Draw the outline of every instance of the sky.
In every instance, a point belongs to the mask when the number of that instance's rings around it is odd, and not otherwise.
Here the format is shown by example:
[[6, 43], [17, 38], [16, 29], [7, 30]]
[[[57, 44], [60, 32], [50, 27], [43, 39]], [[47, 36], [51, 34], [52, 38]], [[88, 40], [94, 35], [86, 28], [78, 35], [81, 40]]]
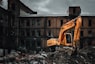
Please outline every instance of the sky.
[[49, 15], [47, 14], [56, 15], [68, 15], [68, 11], [67, 13], [69, 6], [80, 6], [82, 11], [82, 13], [80, 14], [85, 15], [95, 15], [95, 6], [94, 8], [95, 4], [95, 0], [20, 0], [30, 8], [35, 11], [37, 11], [38, 15], [40, 14], [43, 15]]
[[0, 6], [4, 8], [4, 9], [8, 9], [8, 5], [7, 7], [8, 4], [7, 0], [2, 0], [2, 3], [1, 1]]
[[[95, 6], [94, 8], [95, 4], [95, 0], [19, 0], [21, 1], [27, 6], [34, 11], [37, 11], [37, 15], [68, 15], [68, 11], [67, 13], [69, 6], [80, 6], [82, 11], [82, 13], [80, 14], [85, 15], [93, 15], [91, 16], [95, 15]], [[5, 6], [3, 6], [6, 10], [7, 8], [7, 0], [3, 0], [3, 5]], [[25, 13], [26, 12], [21, 11], [21, 15], [30, 15]]]

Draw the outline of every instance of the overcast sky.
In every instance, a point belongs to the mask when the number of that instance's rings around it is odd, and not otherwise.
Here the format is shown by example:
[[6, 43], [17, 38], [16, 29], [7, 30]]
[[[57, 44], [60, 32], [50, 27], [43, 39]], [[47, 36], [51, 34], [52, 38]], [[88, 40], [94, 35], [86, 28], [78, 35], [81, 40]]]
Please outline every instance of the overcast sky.
[[37, 11], [38, 14], [45, 15], [52, 14], [53, 15], [57, 14], [55, 15], [67, 15], [68, 14], [67, 11], [70, 5], [71, 6], [80, 6], [82, 10], [82, 13], [80, 14], [85, 15], [95, 15], [95, 0], [21, 0], [22, 2], [30, 8], [35, 11]]

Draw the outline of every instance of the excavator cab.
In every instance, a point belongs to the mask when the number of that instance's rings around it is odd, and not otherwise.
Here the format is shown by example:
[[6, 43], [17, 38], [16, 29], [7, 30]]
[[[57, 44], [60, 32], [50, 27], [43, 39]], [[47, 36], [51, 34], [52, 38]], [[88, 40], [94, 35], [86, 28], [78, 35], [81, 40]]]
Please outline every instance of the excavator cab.
[[66, 40], [67, 44], [70, 44], [72, 41], [72, 34], [70, 33], [66, 33]]
[[72, 46], [73, 45], [72, 41], [73, 43], [72, 39], [73, 41], [72, 36], [72, 34], [70, 33], [65, 33], [64, 36], [65, 40], [64, 38], [64, 44], [62, 45], [68, 46]]

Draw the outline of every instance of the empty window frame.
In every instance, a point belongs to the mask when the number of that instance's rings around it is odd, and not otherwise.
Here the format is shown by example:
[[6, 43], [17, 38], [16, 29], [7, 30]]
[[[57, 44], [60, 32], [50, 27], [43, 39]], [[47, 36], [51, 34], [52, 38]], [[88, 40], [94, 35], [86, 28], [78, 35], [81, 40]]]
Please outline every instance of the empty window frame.
[[52, 35], [51, 31], [50, 29], [47, 33], [47, 36], [51, 37]]
[[88, 36], [92, 36], [92, 31], [90, 30], [88, 30]]
[[20, 29], [20, 32], [21, 36], [25, 36], [25, 30], [24, 29]]
[[32, 21], [32, 25], [35, 25], [35, 19], [32, 19], [31, 23]]
[[51, 20], [48, 20], [48, 24], [46, 25], [51, 26]]
[[20, 39], [20, 46], [25, 46], [25, 40], [24, 39]]
[[60, 26], [64, 25], [63, 24], [63, 20], [60, 20]]
[[26, 29], [26, 36], [30, 36], [30, 29]]
[[41, 35], [41, 34], [40, 30], [36, 30], [36, 35], [37, 37]]
[[92, 20], [90, 18], [88, 21], [88, 26], [91, 26], [92, 24]]
[[30, 26], [30, 23], [29, 18], [26, 22], [26, 26]]
[[37, 22], [37, 26], [41, 25], [40, 24], [40, 20], [38, 18]]
[[81, 30], [80, 35], [83, 36], [83, 31], [82, 32]]
[[35, 34], [35, 30], [32, 30], [32, 35], [34, 38]]

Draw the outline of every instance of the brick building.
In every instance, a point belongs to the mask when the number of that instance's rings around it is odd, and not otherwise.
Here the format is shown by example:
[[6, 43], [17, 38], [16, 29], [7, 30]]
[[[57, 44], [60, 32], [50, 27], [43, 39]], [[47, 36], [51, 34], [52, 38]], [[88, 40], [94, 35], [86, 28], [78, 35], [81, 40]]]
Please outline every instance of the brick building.
[[[61, 17], [60, 15], [60, 17], [54, 16], [47, 16], [49, 17], [45, 16], [41, 17], [37, 16], [39, 17], [35, 16], [37, 17], [19, 17], [20, 21], [19, 20], [20, 25], [19, 23], [20, 26], [19, 27], [20, 31], [19, 29], [20, 33], [19, 31], [20, 41], [19, 40], [20, 45], [22, 45], [27, 47], [28, 46], [30, 48], [34, 47], [33, 50], [35, 48], [36, 50], [36, 47], [45, 47], [46, 45], [46, 40], [50, 38], [51, 37], [58, 37], [59, 29], [62, 25], [63, 23], [63, 19], [65, 24], [66, 20], [66, 18], [65, 17]], [[60, 21], [61, 19], [61, 23], [59, 23]]]
[[94, 26], [95, 22], [95, 16], [82, 16], [82, 21], [84, 22], [82, 22], [81, 35], [81, 43], [84, 43], [84, 45], [95, 45], [95, 33], [94, 35], [95, 31], [95, 24]]
[[[46, 47], [46, 43], [47, 39], [52, 38], [58, 38], [59, 30], [60, 32], [60, 27], [67, 22], [68, 22], [69, 19], [70, 21], [70, 17], [67, 16], [33, 16], [35, 17], [31, 16], [33, 17], [19, 17], [20, 21], [18, 22], [20, 23], [19, 26], [20, 31], [19, 34], [20, 38], [19, 42], [21, 46], [25, 46], [31, 49], [36, 49], [38, 47], [42, 47], [42, 48]], [[95, 28], [94, 24], [95, 22], [95, 16], [85, 16], [81, 15], [82, 17], [82, 19], [83, 23], [82, 21], [81, 34], [80, 40], [81, 44], [81, 47], [85, 46], [84, 45], [86, 46], [90, 44], [91, 45], [92, 43], [93, 45], [95, 41], [94, 40], [95, 34], [94, 36]], [[80, 6], [76, 7], [71, 6], [70, 8], [69, 6], [69, 16], [71, 15], [71, 16], [75, 14], [75, 17], [78, 13], [79, 15], [79, 7]]]
[[[7, 49], [16, 49], [18, 45], [18, 39], [19, 41], [18, 36], [18, 34], [19, 30], [18, 32], [19, 22], [19, 18], [18, 18], [20, 15], [20, 10], [22, 10], [28, 13], [33, 14], [38, 13], [34, 11], [29, 8], [25, 5], [19, 0], [6, 0], [6, 1], [6, 3], [4, 3], [5, 1], [1, 0], [0, 1], [0, 48]], [[4, 7], [3, 3], [5, 4], [8, 4]]]

